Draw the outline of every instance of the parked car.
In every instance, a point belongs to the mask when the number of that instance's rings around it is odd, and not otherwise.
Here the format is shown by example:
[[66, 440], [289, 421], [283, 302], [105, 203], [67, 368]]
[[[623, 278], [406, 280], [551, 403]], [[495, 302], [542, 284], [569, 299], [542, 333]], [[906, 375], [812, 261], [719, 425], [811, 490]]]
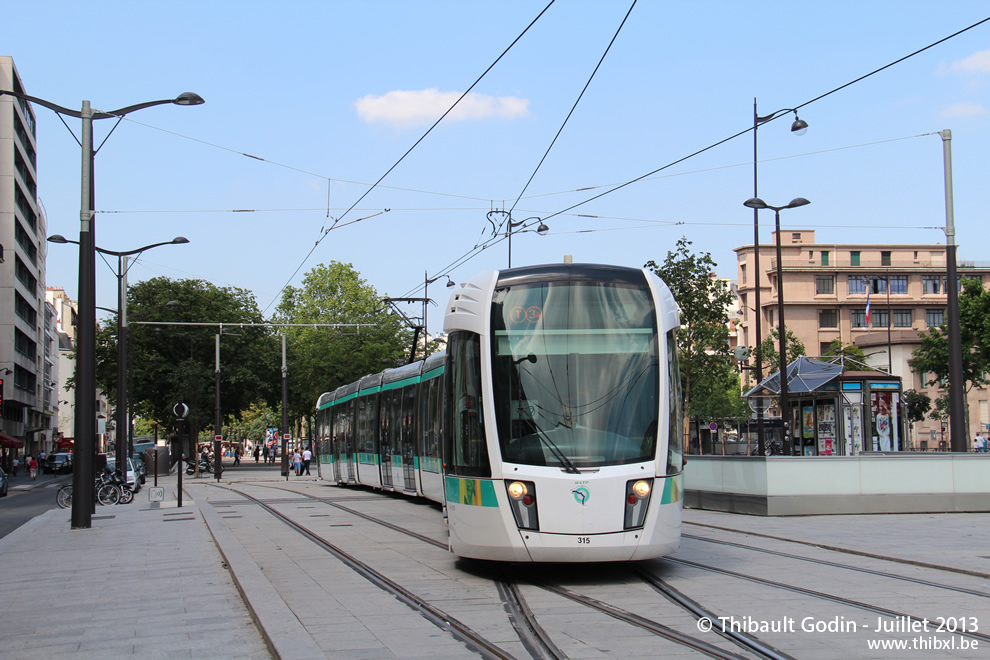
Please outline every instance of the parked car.
[[133, 463], [138, 473], [139, 482], [142, 484], [146, 483], [147, 466], [146, 465], [143, 453], [135, 452], [132, 456]]
[[50, 474], [68, 474], [72, 472], [72, 453], [55, 453], [48, 456], [43, 467], [43, 473]]
[[9, 481], [8, 477], [4, 471], [0, 468], [0, 497], [4, 497], [7, 496], [9, 487]]
[[[140, 488], [141, 482], [136, 468], [133, 461], [131, 459], [127, 459], [128, 466], [127, 464], [126, 482], [133, 492], [137, 492]], [[107, 468], [113, 472], [116, 468], [116, 456], [107, 456]]]

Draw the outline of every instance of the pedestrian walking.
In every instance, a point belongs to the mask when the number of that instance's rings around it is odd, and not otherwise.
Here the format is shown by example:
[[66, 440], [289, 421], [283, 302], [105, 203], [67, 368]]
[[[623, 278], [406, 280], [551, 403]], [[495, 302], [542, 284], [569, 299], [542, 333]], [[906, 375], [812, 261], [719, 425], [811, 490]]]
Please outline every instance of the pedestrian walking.
[[269, 455], [270, 461], [273, 465], [275, 463], [276, 455], [276, 448], [275, 444], [272, 444], [269, 448]]
[[260, 446], [255, 445], [253, 452], [254, 459], [256, 463], [256, 465], [259, 461], [260, 455]]
[[19, 461], [17, 457], [15, 456], [12, 461], [12, 476], [16, 477], [19, 465]]
[[293, 454], [292, 459], [293, 464], [296, 476], [301, 476], [301, 471], [302, 457], [300, 453], [298, 448], [296, 448]]
[[312, 452], [308, 446], [302, 453], [302, 461], [303, 465], [302, 469], [304, 470], [306, 476], [310, 476], [310, 465], [312, 458]]
[[38, 465], [36, 458], [31, 458], [29, 462], [30, 479], [35, 480], [37, 475], [37, 471]]
[[240, 448], [236, 448], [234, 451], [234, 459], [233, 466], [239, 466], [240, 462], [241, 452]]
[[986, 451], [986, 441], [979, 431], [973, 441], [973, 451], [979, 453]]

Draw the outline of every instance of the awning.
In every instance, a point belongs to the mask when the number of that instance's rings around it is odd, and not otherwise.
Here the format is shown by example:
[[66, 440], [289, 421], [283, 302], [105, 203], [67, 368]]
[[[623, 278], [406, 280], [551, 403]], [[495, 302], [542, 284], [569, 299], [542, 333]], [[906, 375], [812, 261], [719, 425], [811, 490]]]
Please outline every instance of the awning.
[[0, 432], [0, 447], [14, 449], [23, 448], [25, 443], [21, 440]]
[[[787, 374], [788, 392], [796, 394], [811, 393], [843, 374], [843, 365], [816, 360], [802, 356], [787, 366]], [[769, 393], [780, 394], [780, 372], [777, 371], [746, 393], [744, 397], [765, 396]]]

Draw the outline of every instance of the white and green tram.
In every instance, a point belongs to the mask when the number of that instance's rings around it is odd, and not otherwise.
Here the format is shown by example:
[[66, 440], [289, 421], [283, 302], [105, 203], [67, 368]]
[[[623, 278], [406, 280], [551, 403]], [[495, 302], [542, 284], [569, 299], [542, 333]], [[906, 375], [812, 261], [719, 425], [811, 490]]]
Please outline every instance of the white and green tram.
[[451, 552], [463, 557], [520, 562], [628, 561], [653, 558], [674, 552], [680, 541], [682, 494], [681, 406], [675, 334], [679, 324], [678, 308], [668, 287], [649, 270], [590, 264], [551, 264], [480, 273], [455, 288], [445, 311], [446, 350], [424, 360], [376, 374], [322, 395], [317, 403], [322, 477], [341, 485], [361, 485], [432, 499], [446, 507]]

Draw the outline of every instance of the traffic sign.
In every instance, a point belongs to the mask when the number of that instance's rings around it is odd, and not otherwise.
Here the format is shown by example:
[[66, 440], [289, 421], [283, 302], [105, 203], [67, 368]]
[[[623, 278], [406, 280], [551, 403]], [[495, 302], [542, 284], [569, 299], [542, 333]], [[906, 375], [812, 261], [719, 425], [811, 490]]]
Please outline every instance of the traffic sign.
[[220, 442], [222, 441], [222, 435], [215, 435], [215, 441]]
[[290, 440], [292, 435], [287, 433], [283, 435], [283, 439], [286, 440]]
[[716, 431], [718, 430], [718, 426], [716, 422], [710, 422], [709, 427], [710, 431]]

